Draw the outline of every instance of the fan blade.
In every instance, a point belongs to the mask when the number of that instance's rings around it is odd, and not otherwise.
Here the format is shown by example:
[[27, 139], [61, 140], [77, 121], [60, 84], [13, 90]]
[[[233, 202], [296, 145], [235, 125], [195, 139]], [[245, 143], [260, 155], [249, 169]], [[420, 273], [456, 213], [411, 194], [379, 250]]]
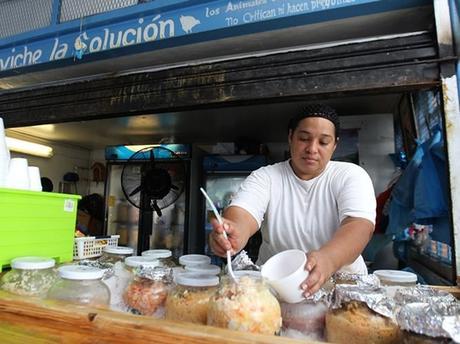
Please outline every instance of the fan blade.
[[129, 197], [130, 197], [140, 192], [141, 188], [141, 185], [140, 185], [134, 189], [129, 195]]
[[161, 209], [159, 207], [156, 200], [153, 200], [152, 206], [155, 211], [160, 218], [162, 215]]
[[172, 184], [171, 185], [171, 189], [178, 190], [180, 189], [176, 186], [177, 185]]

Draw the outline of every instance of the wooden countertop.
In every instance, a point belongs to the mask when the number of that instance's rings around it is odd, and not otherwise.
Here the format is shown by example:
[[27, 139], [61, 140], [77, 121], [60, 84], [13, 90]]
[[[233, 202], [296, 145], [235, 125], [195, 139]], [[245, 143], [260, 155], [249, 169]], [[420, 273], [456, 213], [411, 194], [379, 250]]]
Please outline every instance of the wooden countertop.
[[0, 343], [8, 343], [23, 344], [62, 343], [90, 344], [99, 343], [125, 343], [129, 342], [134, 344], [171, 343], [203, 344], [212, 343], [232, 343], [237, 344], [250, 343], [283, 344], [298, 344], [307, 342], [283, 337], [251, 334], [233, 331], [200, 325], [162, 320], [99, 309], [90, 308], [44, 300], [26, 298], [0, 291]]

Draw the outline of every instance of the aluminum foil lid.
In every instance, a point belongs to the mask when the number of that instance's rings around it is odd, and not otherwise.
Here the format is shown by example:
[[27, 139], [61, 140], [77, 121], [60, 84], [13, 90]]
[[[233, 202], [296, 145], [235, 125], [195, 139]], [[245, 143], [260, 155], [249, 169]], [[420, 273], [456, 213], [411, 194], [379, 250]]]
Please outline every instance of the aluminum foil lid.
[[383, 316], [394, 319], [396, 307], [395, 301], [386, 295], [385, 290], [379, 287], [342, 284], [337, 284], [335, 290], [333, 301], [332, 308], [339, 308], [344, 304], [354, 301], [363, 302], [373, 311]]
[[359, 286], [363, 286], [380, 287], [380, 281], [377, 276], [373, 275], [374, 274], [366, 275], [355, 274], [344, 272], [339, 272], [334, 273], [333, 278], [335, 283], [350, 284], [355, 284]]
[[97, 260], [81, 260], [83, 261], [79, 261], [79, 265], [88, 266], [98, 268], [103, 270], [104, 274], [102, 279], [105, 280], [113, 276], [114, 274], [114, 269], [113, 264], [105, 262], [101, 262]]
[[445, 291], [434, 289], [428, 286], [418, 285], [414, 287], [399, 288], [396, 292], [394, 297], [397, 304], [404, 305], [410, 303], [443, 303], [456, 302], [456, 298], [451, 294]]
[[[235, 256], [231, 263], [232, 267], [234, 271], [243, 270], [249, 270], [260, 271], [260, 267], [253, 263], [252, 261], [247, 254], [246, 250], [242, 250], [237, 256]], [[226, 266], [226, 270], [227, 272], [227, 268]]]
[[[397, 322], [401, 329], [407, 330], [413, 332], [435, 338], [451, 338], [455, 340], [451, 333], [458, 336], [460, 324], [458, 320], [460, 316], [460, 303], [456, 302], [444, 302], [432, 303], [418, 302], [404, 305], [398, 312], [396, 316]], [[445, 326], [448, 330], [444, 329]]]
[[173, 279], [173, 271], [171, 268], [161, 267], [155, 266], [157, 267], [140, 266], [134, 270], [135, 275], [139, 277], [148, 279], [154, 281], [161, 281], [167, 283], [172, 283]]

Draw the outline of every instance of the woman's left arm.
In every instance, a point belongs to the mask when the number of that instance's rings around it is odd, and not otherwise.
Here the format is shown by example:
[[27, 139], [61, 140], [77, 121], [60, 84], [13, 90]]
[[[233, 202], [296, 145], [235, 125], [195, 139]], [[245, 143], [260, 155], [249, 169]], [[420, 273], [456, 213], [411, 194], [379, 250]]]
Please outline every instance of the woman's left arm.
[[353, 263], [362, 252], [371, 238], [374, 228], [374, 224], [367, 219], [354, 217], [348, 217], [342, 221], [341, 225], [330, 240], [318, 250], [307, 253], [307, 263], [306, 268], [309, 272], [309, 276], [302, 285], [306, 297], [314, 293], [337, 271], [344, 266]]

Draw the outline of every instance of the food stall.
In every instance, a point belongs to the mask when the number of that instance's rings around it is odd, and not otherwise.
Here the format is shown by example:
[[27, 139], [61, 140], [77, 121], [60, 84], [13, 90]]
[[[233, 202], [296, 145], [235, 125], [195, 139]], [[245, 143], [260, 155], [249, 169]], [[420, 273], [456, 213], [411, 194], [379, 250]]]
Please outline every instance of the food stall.
[[[458, 88], [455, 75], [455, 54], [451, 32], [448, 1], [279, 1], [237, 2], [209, 1], [177, 1], [162, 9], [162, 2], [134, 1], [137, 6], [113, 13], [72, 15], [68, 10], [61, 23], [54, 22], [29, 37], [27, 33], [0, 41], [0, 114], [9, 132], [34, 136], [45, 126], [62, 140], [74, 133], [74, 145], [86, 145], [86, 156], [92, 155], [91, 148], [99, 139], [104, 145], [145, 144], [178, 133], [185, 142], [215, 143], [235, 140], [238, 134], [254, 137], [262, 141], [285, 140], [285, 133], [278, 133], [286, 121], [285, 114], [293, 112], [308, 102], [321, 101], [337, 105], [344, 117], [358, 115], [353, 120], [362, 124], [365, 114], [389, 114], [410, 133], [421, 134], [400, 116], [409, 113], [417, 94], [425, 92], [435, 95], [445, 136], [449, 177], [449, 231], [451, 251], [449, 264], [433, 264], [431, 260], [417, 252], [409, 257], [411, 266], [434, 275], [433, 280], [454, 285], [458, 276], [459, 255], [458, 158]], [[169, 342], [297, 342], [284, 337], [257, 335], [205, 326], [172, 321], [17, 296], [0, 291], [0, 333], [7, 342], [123, 342], [127, 340]], [[192, 228], [202, 226], [201, 196], [198, 190], [201, 175], [193, 168], [201, 162], [191, 160], [189, 219], [190, 226], [187, 251], [193, 253], [204, 246], [204, 237]], [[374, 160], [372, 165], [363, 159], [360, 163], [375, 172], [375, 182], [386, 184], [389, 178], [378, 174], [381, 160]], [[71, 154], [64, 153], [54, 162], [56, 167]], [[194, 158], [202, 154], [195, 144], [192, 149]], [[56, 19], [60, 9], [56, 4], [51, 11]], [[117, 136], [119, 128], [128, 128], [123, 135]], [[118, 36], [123, 43], [110, 45]], [[86, 132], [93, 133], [97, 139], [85, 137]], [[453, 287], [448, 291], [458, 295], [458, 289]], [[52, 137], [41, 131], [43, 140]], [[409, 140], [401, 146], [407, 147], [414, 143]], [[104, 128], [99, 131], [91, 132], [93, 127]]]

